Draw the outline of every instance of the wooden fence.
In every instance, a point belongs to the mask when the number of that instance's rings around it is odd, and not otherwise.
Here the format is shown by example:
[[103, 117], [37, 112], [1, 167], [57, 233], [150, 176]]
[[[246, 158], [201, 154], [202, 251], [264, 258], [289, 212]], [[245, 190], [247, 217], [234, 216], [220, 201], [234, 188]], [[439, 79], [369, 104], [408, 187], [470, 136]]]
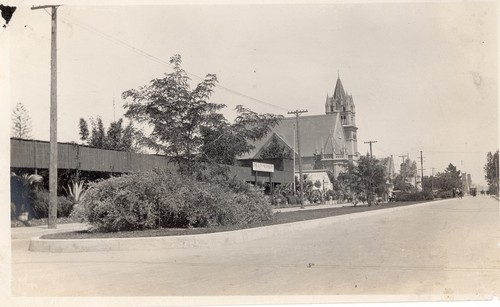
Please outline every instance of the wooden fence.
[[[145, 154], [99, 149], [71, 143], [58, 143], [58, 169], [76, 169], [84, 171], [127, 173], [157, 169], [176, 169], [175, 165], [169, 163], [165, 156], [157, 155]], [[49, 169], [49, 142], [33, 140], [11, 139], [11, 168], [22, 168], [45, 169]], [[232, 175], [245, 181], [250, 182], [254, 182], [256, 178], [255, 173], [250, 167], [238, 166], [229, 166]], [[275, 171], [272, 176], [272, 181], [276, 183], [289, 183], [293, 182], [293, 171], [287, 170], [283, 171]], [[269, 173], [257, 172], [257, 181], [269, 182]]]

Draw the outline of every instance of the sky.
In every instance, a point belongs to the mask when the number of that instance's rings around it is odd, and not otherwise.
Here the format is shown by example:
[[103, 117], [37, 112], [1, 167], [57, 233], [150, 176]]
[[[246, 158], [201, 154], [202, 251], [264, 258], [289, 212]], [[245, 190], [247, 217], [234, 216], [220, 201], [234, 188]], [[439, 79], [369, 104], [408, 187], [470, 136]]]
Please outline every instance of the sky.
[[[356, 106], [356, 120], [359, 152], [364, 155], [370, 150], [367, 141], [374, 141], [373, 154], [378, 157], [394, 156], [396, 167], [402, 160], [399, 156], [409, 154], [411, 160], [418, 160], [422, 150], [424, 158], [424, 175], [441, 172], [451, 163], [463, 171], [471, 173], [474, 184], [485, 185], [483, 168], [487, 152], [498, 149], [498, 76], [497, 51], [498, 45], [497, 18], [498, 10], [494, 2], [436, 2], [340, 3], [326, 1], [322, 3], [228, 4], [167, 5], [63, 5], [58, 10], [58, 140], [62, 142], [79, 142], [78, 121], [99, 115], [107, 127], [110, 122], [124, 115], [122, 92], [147, 85], [149, 81], [173, 70], [167, 61], [175, 54], [181, 54], [184, 69], [191, 74], [193, 86], [209, 73], [217, 74], [219, 82], [211, 101], [227, 105], [224, 113], [229, 120], [234, 120], [234, 107], [240, 104], [255, 111], [287, 115], [288, 111], [307, 109], [309, 115], [323, 114], [326, 95], [332, 95], [338, 75], [346, 91], [352, 95]], [[0, 43], [8, 48], [2, 52], [9, 60], [0, 80], [10, 82], [7, 95], [11, 110], [18, 101], [24, 104], [32, 118], [33, 138], [49, 141], [50, 71], [50, 15], [48, 11], [30, 9], [33, 1], [6, 1], [19, 6], [8, 26], [0, 29]]]

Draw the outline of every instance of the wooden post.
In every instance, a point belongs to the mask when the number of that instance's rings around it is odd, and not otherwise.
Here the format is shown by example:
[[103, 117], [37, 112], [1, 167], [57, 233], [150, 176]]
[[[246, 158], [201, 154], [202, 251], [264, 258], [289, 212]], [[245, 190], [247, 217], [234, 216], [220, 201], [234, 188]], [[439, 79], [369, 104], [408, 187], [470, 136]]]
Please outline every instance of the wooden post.
[[295, 114], [296, 116], [296, 129], [298, 153], [299, 161], [299, 169], [300, 195], [301, 209], [304, 209], [303, 190], [302, 166], [301, 155], [300, 139], [299, 126], [299, 114], [304, 113], [309, 111], [306, 110], [298, 110], [294, 111], [288, 112], [288, 114]]
[[50, 117], [50, 157], [49, 180], [49, 213], [48, 228], [57, 228], [57, 170], [58, 172], [57, 163], [58, 156], [57, 141], [57, 9], [54, 5], [52, 8], [52, 22], [51, 45], [51, 94]]
[[45, 6], [32, 7], [32, 10], [39, 9], [51, 8], [51, 57], [51, 78], [50, 101], [50, 148], [49, 171], [49, 207], [48, 228], [57, 229], [57, 163], [58, 156], [57, 141], [57, 6], [53, 5], [49, 5]]
[[272, 174], [274, 173], [270, 172], [269, 173], [270, 187], [271, 199], [273, 195], [273, 189]]

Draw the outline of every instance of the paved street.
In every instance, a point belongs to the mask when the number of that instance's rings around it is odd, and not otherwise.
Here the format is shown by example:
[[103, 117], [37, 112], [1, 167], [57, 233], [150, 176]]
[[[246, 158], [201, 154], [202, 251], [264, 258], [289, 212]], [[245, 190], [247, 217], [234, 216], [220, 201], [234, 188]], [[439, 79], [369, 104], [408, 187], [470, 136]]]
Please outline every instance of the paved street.
[[296, 231], [259, 240], [217, 247], [133, 252], [99, 252], [68, 254], [28, 252], [28, 241], [24, 238], [14, 240], [12, 246], [12, 295], [35, 296], [137, 296], [266, 295], [405, 295], [440, 296], [445, 299], [491, 299], [493, 294], [500, 295], [500, 216], [498, 201], [488, 197], [467, 197], [408, 209], [341, 222], [305, 231]]

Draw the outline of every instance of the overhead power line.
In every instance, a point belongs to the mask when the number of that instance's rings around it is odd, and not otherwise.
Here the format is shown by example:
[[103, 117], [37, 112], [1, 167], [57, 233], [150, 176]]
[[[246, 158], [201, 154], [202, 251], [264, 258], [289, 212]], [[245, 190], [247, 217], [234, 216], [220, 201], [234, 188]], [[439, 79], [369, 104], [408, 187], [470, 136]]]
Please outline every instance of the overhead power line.
[[[69, 19], [64, 17], [60, 17], [61, 20], [66, 23], [71, 25], [75, 25], [85, 30], [95, 33], [99, 35], [103, 38], [107, 40], [117, 44], [137, 54], [145, 57], [155, 62], [173, 67], [171, 63], [155, 56], [147, 52], [128, 43], [81, 22]], [[216, 84], [215, 87], [224, 90], [230, 93], [252, 101], [284, 111], [287, 111], [288, 109], [282, 107], [250, 96], [235, 90], [229, 88], [220, 84]], [[187, 75], [200, 80], [204, 80], [205, 78], [191, 72], [185, 71]]]

